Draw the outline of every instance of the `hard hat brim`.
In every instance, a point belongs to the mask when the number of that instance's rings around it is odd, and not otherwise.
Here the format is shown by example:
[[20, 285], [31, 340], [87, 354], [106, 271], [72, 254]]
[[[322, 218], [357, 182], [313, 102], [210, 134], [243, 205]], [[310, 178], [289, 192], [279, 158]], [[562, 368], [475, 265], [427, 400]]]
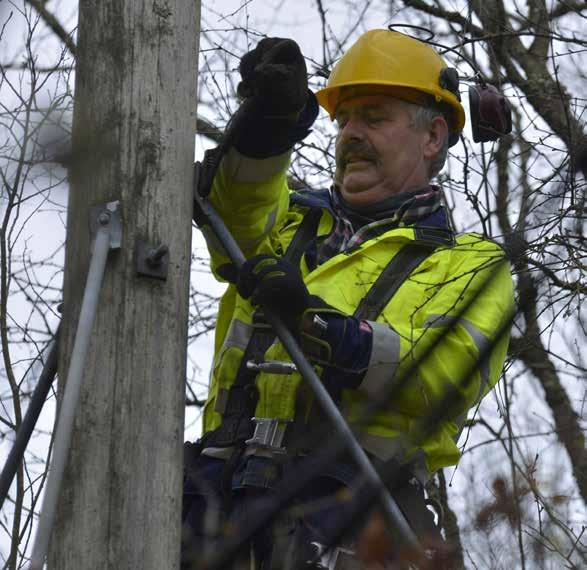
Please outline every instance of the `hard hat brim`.
[[[465, 113], [463, 108], [456, 96], [448, 91], [441, 96], [436, 89], [426, 89], [425, 87], [393, 82], [380, 81], [369, 83], [362, 81], [350, 81], [331, 87], [323, 88], [316, 93], [316, 97], [319, 103], [328, 113], [331, 119], [334, 120], [338, 105], [343, 101], [349, 99], [343, 94], [347, 89], [350, 97], [362, 95], [376, 95], [380, 94], [397, 98], [417, 105], [437, 108], [446, 115], [452, 131], [461, 132], [465, 123]], [[353, 87], [362, 89], [348, 89]]]

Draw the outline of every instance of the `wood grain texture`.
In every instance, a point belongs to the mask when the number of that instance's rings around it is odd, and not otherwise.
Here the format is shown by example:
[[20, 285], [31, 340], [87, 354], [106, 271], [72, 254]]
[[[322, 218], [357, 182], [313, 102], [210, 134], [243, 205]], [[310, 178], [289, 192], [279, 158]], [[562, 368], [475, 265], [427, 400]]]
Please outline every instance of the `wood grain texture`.
[[[89, 262], [90, 239], [88, 225], [90, 206], [113, 200], [121, 200], [123, 220], [123, 242], [121, 250], [110, 254], [93, 334], [68, 467], [61, 494], [57, 521], [52, 540], [48, 567], [57, 570], [82, 569], [157, 570], [179, 567], [185, 364], [186, 360], [194, 140], [196, 121], [196, 88], [200, 1], [180, 0], [80, 0], [78, 50], [64, 291], [64, 324], [60, 360], [61, 377], [67, 369]], [[136, 238], [170, 247], [169, 275], [165, 282], [136, 276], [134, 259]]]

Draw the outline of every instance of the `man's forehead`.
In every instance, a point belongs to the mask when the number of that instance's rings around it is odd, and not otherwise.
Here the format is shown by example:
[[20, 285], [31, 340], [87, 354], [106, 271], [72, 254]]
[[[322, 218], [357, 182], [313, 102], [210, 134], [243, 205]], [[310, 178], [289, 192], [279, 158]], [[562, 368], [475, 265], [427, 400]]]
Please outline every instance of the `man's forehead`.
[[342, 112], [359, 109], [360, 110], [366, 110], [382, 108], [391, 110], [395, 109], [404, 108], [406, 104], [404, 101], [397, 98], [388, 93], [371, 93], [354, 93], [347, 97], [341, 98], [336, 110], [337, 115]]

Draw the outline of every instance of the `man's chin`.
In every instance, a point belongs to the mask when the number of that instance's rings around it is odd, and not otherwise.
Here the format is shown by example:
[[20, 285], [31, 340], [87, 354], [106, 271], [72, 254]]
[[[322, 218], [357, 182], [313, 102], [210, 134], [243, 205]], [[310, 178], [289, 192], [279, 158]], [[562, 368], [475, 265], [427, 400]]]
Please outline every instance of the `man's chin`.
[[340, 188], [341, 195], [346, 202], [350, 204], [363, 205], [372, 203], [380, 200], [379, 193], [375, 187], [370, 187], [357, 188], [359, 187], [346, 188], [343, 184]]
[[340, 187], [340, 191], [346, 202], [361, 204], [372, 201], [374, 197], [378, 194], [378, 184], [374, 181], [370, 180], [366, 177], [351, 175], [346, 175]]
[[353, 195], [367, 192], [377, 184], [378, 180], [373, 180], [372, 177], [366, 176], [366, 173], [359, 172], [355, 173], [348, 173], [344, 176], [343, 181], [341, 186], [345, 194]]

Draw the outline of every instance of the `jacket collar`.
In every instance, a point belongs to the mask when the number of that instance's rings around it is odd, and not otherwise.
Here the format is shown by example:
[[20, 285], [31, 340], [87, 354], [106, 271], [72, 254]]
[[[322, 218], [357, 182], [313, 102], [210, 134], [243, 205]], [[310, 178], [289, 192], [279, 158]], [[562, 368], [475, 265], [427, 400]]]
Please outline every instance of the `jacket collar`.
[[[414, 231], [416, 240], [439, 245], [450, 246], [454, 245], [454, 232], [452, 228], [445, 208], [442, 205], [438, 210], [412, 224]], [[330, 190], [326, 189], [316, 190], [306, 189], [291, 193], [290, 199], [293, 204], [304, 207], [313, 208], [319, 208], [328, 210], [333, 217], [336, 217], [335, 207]]]

